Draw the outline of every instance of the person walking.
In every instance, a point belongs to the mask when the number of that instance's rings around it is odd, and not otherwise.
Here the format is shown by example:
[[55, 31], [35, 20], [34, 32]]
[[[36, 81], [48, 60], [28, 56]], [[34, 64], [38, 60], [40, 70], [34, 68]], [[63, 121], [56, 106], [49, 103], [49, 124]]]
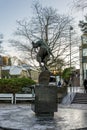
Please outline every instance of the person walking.
[[87, 78], [86, 78], [83, 83], [86, 94], [87, 92]]

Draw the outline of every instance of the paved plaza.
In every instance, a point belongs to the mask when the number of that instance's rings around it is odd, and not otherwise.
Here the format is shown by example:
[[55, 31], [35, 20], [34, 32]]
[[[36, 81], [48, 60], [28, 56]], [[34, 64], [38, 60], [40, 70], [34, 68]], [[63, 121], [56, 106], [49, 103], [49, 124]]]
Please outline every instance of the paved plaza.
[[[59, 104], [58, 107], [58, 112], [55, 112], [53, 120], [52, 118], [44, 117], [36, 117], [34, 112], [31, 109], [31, 105], [29, 104], [19, 104], [15, 105], [7, 104], [0, 104], [0, 125], [1, 129], [0, 130], [8, 130], [12, 129], [17, 130], [77, 130], [75, 129], [81, 130], [78, 128], [86, 128], [83, 130], [86, 130], [87, 126], [87, 105], [81, 104], [83, 105], [79, 104], [65, 105]], [[6, 129], [7, 128], [9, 129]]]

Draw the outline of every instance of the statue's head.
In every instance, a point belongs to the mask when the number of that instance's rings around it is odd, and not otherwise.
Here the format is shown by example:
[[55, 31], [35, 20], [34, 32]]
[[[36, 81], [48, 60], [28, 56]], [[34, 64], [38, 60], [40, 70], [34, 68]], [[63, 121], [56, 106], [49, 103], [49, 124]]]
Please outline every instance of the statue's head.
[[42, 45], [42, 41], [40, 40], [36, 42], [36, 43], [32, 41], [33, 48], [37, 48], [41, 46]]
[[33, 48], [37, 48], [39, 46], [37, 44], [32, 41], [32, 44]]

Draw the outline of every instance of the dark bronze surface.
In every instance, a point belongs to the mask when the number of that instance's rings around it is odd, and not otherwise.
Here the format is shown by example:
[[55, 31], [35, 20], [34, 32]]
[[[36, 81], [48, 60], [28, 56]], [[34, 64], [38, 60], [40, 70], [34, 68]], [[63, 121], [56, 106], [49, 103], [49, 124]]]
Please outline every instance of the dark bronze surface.
[[47, 70], [43, 71], [42, 71], [39, 76], [38, 80], [39, 84], [41, 84], [48, 85], [49, 83], [50, 76], [50, 72]]

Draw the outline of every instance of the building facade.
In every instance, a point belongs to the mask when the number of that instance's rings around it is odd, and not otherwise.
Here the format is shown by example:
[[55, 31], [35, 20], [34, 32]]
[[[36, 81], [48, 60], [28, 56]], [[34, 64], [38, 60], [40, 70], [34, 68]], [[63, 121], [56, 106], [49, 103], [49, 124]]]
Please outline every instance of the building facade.
[[79, 25], [83, 34], [82, 33], [81, 40], [81, 45], [79, 49], [80, 55], [80, 86], [83, 86], [83, 82], [85, 78], [86, 80], [87, 76], [87, 22], [81, 21], [80, 21]]

